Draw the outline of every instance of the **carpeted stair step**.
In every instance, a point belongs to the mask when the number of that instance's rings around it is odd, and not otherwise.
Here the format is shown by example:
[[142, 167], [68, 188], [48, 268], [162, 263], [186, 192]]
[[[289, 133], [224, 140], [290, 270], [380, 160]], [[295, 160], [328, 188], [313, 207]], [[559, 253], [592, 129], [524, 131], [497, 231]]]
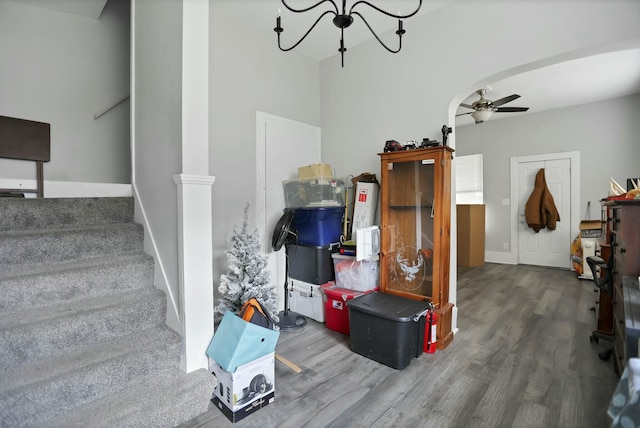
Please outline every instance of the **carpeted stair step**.
[[113, 197], [109, 198], [9, 198], [0, 198], [0, 231], [19, 230], [34, 230], [46, 228], [69, 228], [103, 224], [126, 223], [133, 221], [133, 212], [134, 200], [130, 197]]
[[143, 252], [137, 254], [97, 259], [92, 259], [71, 264], [41, 267], [23, 270], [22, 274], [10, 275], [4, 275], [0, 271], [0, 313], [21, 312], [25, 310], [40, 309], [74, 301], [78, 301], [121, 293], [145, 287], [153, 287], [153, 258]]
[[49, 264], [64, 263], [102, 257], [115, 256], [130, 253], [143, 251], [143, 238], [144, 234], [142, 226], [134, 223], [126, 223], [68, 229], [43, 229], [28, 231], [16, 231], [0, 232], [0, 270], [17, 273], [21, 269], [25, 269]]
[[89, 300], [82, 304], [74, 303], [26, 313], [19, 317], [9, 314], [0, 314], [0, 367], [6, 370], [73, 352], [79, 352], [104, 342], [131, 335], [138, 331], [145, 330], [164, 323], [166, 307], [166, 299], [163, 292], [154, 288], [146, 288], [126, 293]]
[[26, 387], [55, 379], [77, 369], [87, 366], [93, 366], [112, 359], [120, 358], [132, 352], [144, 352], [157, 346], [168, 347], [173, 351], [179, 352], [175, 346], [180, 346], [180, 336], [174, 331], [163, 326], [156, 326], [149, 329], [140, 331], [130, 336], [120, 337], [111, 341], [106, 341], [92, 347], [88, 347], [78, 352], [72, 352], [49, 358], [44, 358], [25, 366], [8, 369], [0, 368], [0, 395], [12, 390]]
[[71, 413], [66, 417], [57, 420], [45, 421], [44, 426], [61, 428], [82, 427], [102, 428], [123, 427], [150, 428], [171, 428], [191, 419], [208, 410], [212, 392], [215, 386], [214, 376], [204, 368], [188, 374], [181, 372], [165, 373], [165, 376], [158, 376], [152, 379], [145, 385], [138, 385], [119, 394], [115, 394], [105, 399], [87, 405]]
[[0, 375], [0, 412], [3, 416], [3, 422], [14, 427], [35, 424], [47, 419], [63, 415], [76, 408], [97, 400], [102, 400], [112, 394], [118, 394], [137, 385], [145, 385], [157, 377], [167, 376], [172, 379], [179, 370], [178, 364], [181, 344], [179, 335], [167, 329], [155, 328], [115, 342], [87, 349], [80, 353], [39, 362], [31, 366]]
[[153, 286], [153, 259], [143, 251], [143, 228], [133, 222], [133, 198], [93, 198], [25, 199], [0, 198], [0, 427], [164, 427], [173, 427], [207, 411], [214, 386], [214, 378], [206, 369], [187, 374], [180, 369], [181, 337], [166, 326], [166, 295]]
[[[172, 378], [179, 372], [180, 339], [179, 334], [167, 331], [156, 331], [147, 331], [148, 337], [139, 335], [114, 343], [111, 349], [107, 349], [103, 346], [91, 349], [72, 357], [70, 361], [53, 360], [48, 361], [56, 370], [48, 370], [45, 361], [38, 364], [40, 376], [31, 374], [32, 378], [44, 377], [44, 379], [23, 384], [17, 376], [8, 380], [7, 384], [19, 385], [11, 388], [0, 387], [1, 406], [0, 413], [5, 415], [3, 421], [11, 426], [27, 426], [39, 423], [44, 420], [64, 415], [83, 405], [96, 401], [100, 402], [113, 394], [119, 394], [130, 388], [145, 385], [159, 377]], [[31, 368], [32, 373], [37, 368]]]

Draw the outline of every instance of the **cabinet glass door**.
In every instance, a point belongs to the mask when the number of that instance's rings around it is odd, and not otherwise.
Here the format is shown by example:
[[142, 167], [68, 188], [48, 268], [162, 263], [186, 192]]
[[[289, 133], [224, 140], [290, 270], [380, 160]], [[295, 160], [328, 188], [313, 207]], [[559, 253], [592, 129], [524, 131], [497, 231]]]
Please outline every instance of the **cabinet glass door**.
[[428, 297], [433, 297], [434, 212], [434, 159], [424, 159], [415, 161], [387, 163], [388, 186], [386, 187], [388, 206], [388, 237], [385, 250], [388, 276], [386, 288], [388, 290]]

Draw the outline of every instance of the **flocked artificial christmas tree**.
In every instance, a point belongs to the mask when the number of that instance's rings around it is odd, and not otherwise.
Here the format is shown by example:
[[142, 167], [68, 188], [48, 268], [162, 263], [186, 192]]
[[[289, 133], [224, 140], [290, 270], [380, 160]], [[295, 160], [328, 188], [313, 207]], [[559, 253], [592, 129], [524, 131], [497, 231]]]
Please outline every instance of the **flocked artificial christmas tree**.
[[232, 248], [227, 252], [229, 270], [227, 274], [222, 274], [220, 278], [220, 284], [218, 289], [222, 296], [218, 300], [216, 311], [219, 315], [223, 315], [227, 310], [237, 313], [242, 307], [245, 302], [252, 298], [256, 298], [261, 304], [263, 309], [267, 311], [274, 321], [278, 321], [277, 296], [274, 286], [270, 284], [270, 273], [267, 269], [267, 259], [261, 252], [261, 247], [258, 237], [257, 228], [250, 234], [248, 228], [248, 215], [249, 203], [245, 207], [242, 227], [239, 231], [236, 224], [234, 232], [230, 239]]

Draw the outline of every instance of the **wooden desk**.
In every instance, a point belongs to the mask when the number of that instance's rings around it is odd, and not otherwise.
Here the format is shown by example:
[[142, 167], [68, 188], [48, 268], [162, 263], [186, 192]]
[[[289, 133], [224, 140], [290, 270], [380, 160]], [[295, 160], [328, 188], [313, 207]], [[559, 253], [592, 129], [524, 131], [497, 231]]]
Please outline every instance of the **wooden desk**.
[[0, 116], [0, 158], [35, 161], [36, 165], [37, 186], [36, 189], [0, 189], [0, 191], [16, 192], [23, 193], [37, 193], [38, 198], [43, 198], [43, 162], [50, 162], [50, 124], [46, 123], [27, 120], [9, 117]]
[[611, 233], [611, 246], [613, 254], [613, 269], [614, 293], [612, 302], [614, 321], [614, 368], [618, 376], [623, 372], [627, 361], [625, 330], [625, 320], [624, 302], [625, 296], [623, 288], [623, 278], [627, 276], [637, 278], [640, 274], [640, 200], [612, 200], [605, 203], [611, 211], [608, 217], [608, 229]]

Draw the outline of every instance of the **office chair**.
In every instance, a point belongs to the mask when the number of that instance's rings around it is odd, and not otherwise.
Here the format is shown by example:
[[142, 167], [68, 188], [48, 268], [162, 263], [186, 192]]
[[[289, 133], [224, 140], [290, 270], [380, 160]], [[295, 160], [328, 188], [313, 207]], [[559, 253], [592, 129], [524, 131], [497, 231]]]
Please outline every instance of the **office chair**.
[[[586, 260], [591, 270], [595, 286], [602, 292], [604, 292], [613, 298], [613, 276], [611, 269], [612, 255], [608, 263], [601, 258], [596, 256], [589, 256]], [[590, 336], [590, 341], [597, 343], [600, 339], [613, 342], [613, 333], [604, 333], [595, 329]], [[613, 352], [613, 347], [612, 347], [598, 353], [599, 358], [604, 361], [608, 360]], [[598, 273], [598, 267], [600, 270]]]

